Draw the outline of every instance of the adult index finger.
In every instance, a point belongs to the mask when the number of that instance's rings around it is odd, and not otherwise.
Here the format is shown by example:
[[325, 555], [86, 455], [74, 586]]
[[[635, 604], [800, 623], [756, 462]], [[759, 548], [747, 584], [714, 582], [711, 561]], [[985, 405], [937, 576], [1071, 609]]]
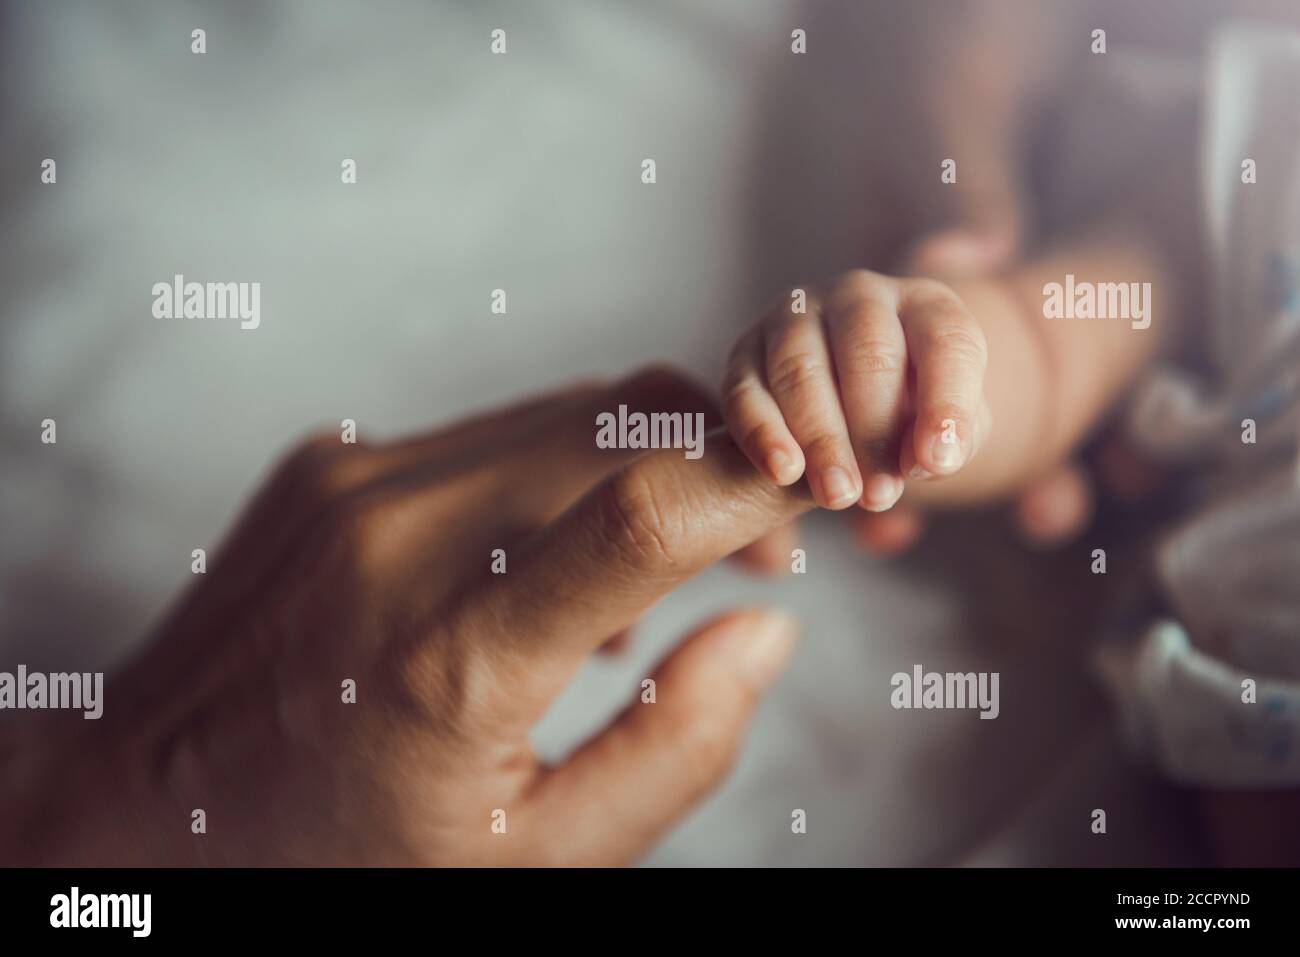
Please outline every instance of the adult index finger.
[[704, 455], [694, 461], [673, 448], [645, 454], [609, 476], [512, 556], [509, 574], [495, 578], [467, 597], [455, 626], [497, 643], [495, 658], [509, 674], [497, 677], [517, 690], [514, 700], [531, 702], [524, 717], [536, 717], [602, 640], [633, 623], [652, 603], [701, 570], [815, 506], [805, 484], [781, 488], [757, 471], [723, 430], [706, 434]]

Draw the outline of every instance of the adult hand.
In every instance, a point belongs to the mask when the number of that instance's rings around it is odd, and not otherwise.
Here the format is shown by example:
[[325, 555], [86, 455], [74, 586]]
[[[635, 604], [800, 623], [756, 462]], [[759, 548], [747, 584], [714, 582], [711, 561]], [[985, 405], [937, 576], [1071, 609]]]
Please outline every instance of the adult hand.
[[[384, 445], [344, 445], [332, 434], [308, 442], [275, 471], [212, 564], [140, 658], [106, 687], [102, 720], [61, 722], [47, 712], [6, 743], [0, 859], [8, 863], [132, 865], [600, 864], [629, 862], [723, 777], [760, 693], [776, 678], [796, 639], [788, 616], [762, 611], [735, 611], [698, 628], [658, 667], [655, 704], [637, 702], [559, 767], [541, 765], [528, 745], [528, 731], [593, 650], [683, 580], [812, 506], [803, 495], [766, 482], [720, 432], [708, 435], [703, 458], [688, 461], [679, 449], [647, 454], [596, 449], [594, 420], [602, 410], [704, 411], [708, 400], [670, 373], [649, 372], [610, 387], [584, 386], [415, 439]], [[489, 571], [496, 548], [505, 550], [506, 574]], [[347, 682], [355, 682], [355, 703], [345, 702]], [[206, 833], [191, 826], [202, 809]]]

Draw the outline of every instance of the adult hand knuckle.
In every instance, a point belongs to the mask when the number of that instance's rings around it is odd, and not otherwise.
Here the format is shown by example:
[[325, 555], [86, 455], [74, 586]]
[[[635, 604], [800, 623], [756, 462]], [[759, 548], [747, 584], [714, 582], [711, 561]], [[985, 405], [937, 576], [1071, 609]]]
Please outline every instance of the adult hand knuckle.
[[604, 530], [622, 558], [631, 567], [639, 571], [657, 570], [676, 563], [675, 528], [670, 515], [665, 512], [650, 479], [634, 465], [618, 473], [609, 481], [602, 499], [602, 513]]
[[347, 567], [361, 580], [381, 579], [387, 559], [398, 550], [393, 547], [401, 531], [401, 522], [397, 520], [396, 509], [383, 501], [369, 500], [363, 495], [341, 501], [329, 511], [326, 521], [328, 541], [333, 550]]
[[315, 474], [326, 466], [338, 452], [340, 443], [337, 436], [324, 432], [319, 432], [311, 435], [297, 444], [281, 462], [279, 471], [296, 477], [308, 477]]
[[476, 710], [470, 703], [493, 702], [502, 694], [489, 660], [465, 637], [450, 628], [438, 627], [432, 640], [395, 642], [385, 650], [383, 663], [394, 697], [394, 704], [414, 719], [443, 729], [450, 740], [474, 729], [470, 726]]
[[365, 467], [362, 462], [364, 450], [359, 447], [344, 447], [337, 433], [320, 432], [299, 443], [282, 463], [278, 471], [279, 476], [294, 488], [298, 495], [305, 497], [318, 504], [326, 504], [337, 500], [357, 487]]

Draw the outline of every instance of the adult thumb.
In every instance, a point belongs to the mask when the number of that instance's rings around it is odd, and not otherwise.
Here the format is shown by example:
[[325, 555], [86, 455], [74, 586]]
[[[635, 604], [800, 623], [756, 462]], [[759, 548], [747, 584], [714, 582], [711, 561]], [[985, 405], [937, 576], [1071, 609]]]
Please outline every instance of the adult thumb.
[[550, 863], [601, 865], [629, 863], [646, 850], [663, 832], [726, 777], [758, 701], [783, 670], [798, 639], [798, 625], [789, 614], [775, 610], [731, 611], [698, 628], [642, 683], [638, 699], [598, 735], [547, 776], [535, 794], [534, 812], [553, 839]]

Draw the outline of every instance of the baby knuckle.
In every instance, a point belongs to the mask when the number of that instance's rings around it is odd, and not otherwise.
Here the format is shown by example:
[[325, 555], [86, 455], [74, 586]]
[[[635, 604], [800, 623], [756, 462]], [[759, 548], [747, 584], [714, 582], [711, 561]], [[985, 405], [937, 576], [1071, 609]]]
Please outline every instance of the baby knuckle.
[[987, 361], [987, 345], [984, 335], [974, 323], [948, 325], [941, 327], [933, 334], [933, 347], [949, 357], [983, 368]]
[[845, 341], [843, 361], [846, 367], [860, 373], [895, 372], [903, 368], [905, 361], [904, 351], [901, 346], [877, 339], [859, 338], [850, 338]]
[[809, 388], [827, 377], [827, 369], [822, 360], [813, 354], [800, 351], [777, 356], [769, 368], [769, 382], [774, 391], [781, 393], [798, 392]]
[[734, 410], [744, 405], [753, 397], [757, 384], [753, 377], [735, 370], [729, 370], [723, 380], [721, 388], [721, 402], [724, 410]]

